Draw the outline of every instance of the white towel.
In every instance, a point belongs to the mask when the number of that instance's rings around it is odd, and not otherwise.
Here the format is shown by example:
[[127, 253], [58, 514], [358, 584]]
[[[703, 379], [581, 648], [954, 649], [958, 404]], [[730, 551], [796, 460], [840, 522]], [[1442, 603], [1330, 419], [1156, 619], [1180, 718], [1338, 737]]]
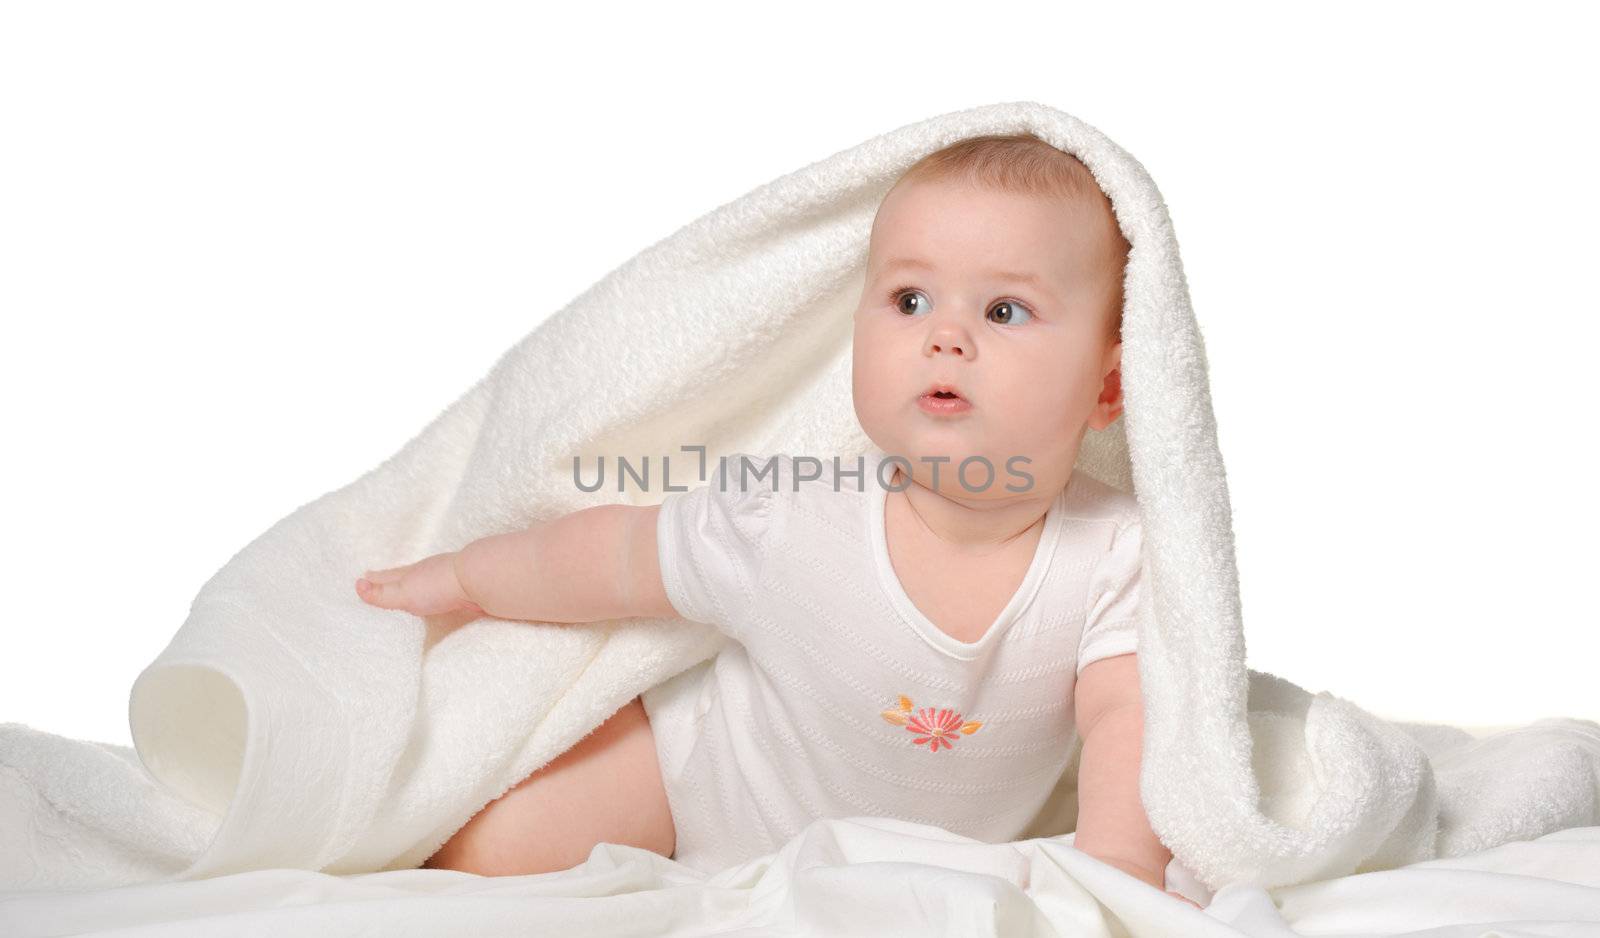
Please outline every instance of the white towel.
[[[970, 135], [1030, 131], [1081, 159], [1101, 182], [1132, 248], [1125, 283], [1124, 418], [1084, 439], [1079, 469], [1136, 495], [1147, 535], [1138, 657], [1147, 708], [1141, 791], [1154, 828], [1179, 861], [1213, 890], [1232, 881], [1272, 887], [1454, 855], [1600, 821], [1600, 724], [1548, 719], [1478, 741], [1460, 728], [1387, 723], [1342, 699], [1246, 668], [1228, 492], [1216, 437], [1204, 354], [1166, 207], [1143, 166], [1104, 135], [1070, 115], [1033, 102], [1010, 102], [951, 113], [897, 129], [779, 178], [716, 209], [625, 262], [515, 345], [479, 382], [379, 467], [294, 511], [244, 547], [202, 586], [181, 629], [132, 687], [129, 716], [136, 750], [53, 736], [18, 724], [0, 725], [0, 888], [82, 888], [285, 867], [340, 873], [416, 867], [485, 804], [570, 746], [632, 697], [714, 653], [725, 639], [705, 624], [637, 619], [574, 626], [480, 619], [431, 644], [423, 621], [363, 604], [351, 589], [354, 577], [603, 501], [660, 502], [660, 457], [702, 443], [711, 457], [734, 452], [867, 453], [851, 404], [850, 338], [873, 210], [899, 173], [922, 155]], [[582, 492], [573, 483], [573, 458], [592, 468], [602, 456], [654, 464], [649, 490]], [[1041, 818], [1036, 833], [1065, 833], [1072, 825], [1076, 761], [1058, 789], [1066, 813]]]

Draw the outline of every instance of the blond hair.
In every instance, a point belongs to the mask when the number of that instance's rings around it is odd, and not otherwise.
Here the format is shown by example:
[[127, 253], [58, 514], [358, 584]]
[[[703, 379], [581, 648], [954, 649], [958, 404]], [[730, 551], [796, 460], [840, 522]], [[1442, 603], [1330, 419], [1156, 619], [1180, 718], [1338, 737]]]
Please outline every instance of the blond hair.
[[1029, 132], [992, 134], [968, 137], [921, 157], [901, 174], [891, 189], [911, 180], [928, 181], [956, 179], [998, 191], [1072, 200], [1085, 197], [1101, 199], [1111, 219], [1110, 230], [1118, 243], [1119, 267], [1114, 272], [1117, 286], [1109, 335], [1120, 340], [1123, 300], [1122, 281], [1130, 245], [1122, 234], [1111, 209], [1111, 202], [1082, 161]]

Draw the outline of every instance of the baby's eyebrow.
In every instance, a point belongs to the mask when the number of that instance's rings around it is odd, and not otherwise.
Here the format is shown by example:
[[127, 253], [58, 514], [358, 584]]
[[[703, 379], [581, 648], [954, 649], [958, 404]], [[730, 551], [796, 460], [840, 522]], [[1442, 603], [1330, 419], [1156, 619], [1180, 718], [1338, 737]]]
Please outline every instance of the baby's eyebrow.
[[[1047, 286], [1036, 272], [989, 271], [989, 275], [998, 279], [1031, 285], [1043, 289]], [[932, 271], [935, 265], [919, 258], [903, 257], [889, 260], [880, 269], [885, 273], [903, 267], [915, 268]]]

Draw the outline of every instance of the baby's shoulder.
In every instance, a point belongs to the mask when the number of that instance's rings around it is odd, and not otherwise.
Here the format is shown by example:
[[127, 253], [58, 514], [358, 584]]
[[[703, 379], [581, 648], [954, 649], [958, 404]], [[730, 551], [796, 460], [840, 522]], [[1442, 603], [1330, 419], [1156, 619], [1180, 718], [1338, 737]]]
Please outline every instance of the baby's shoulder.
[[1062, 511], [1065, 519], [1112, 522], [1120, 529], [1140, 521], [1139, 507], [1135, 496], [1077, 469], [1073, 472], [1063, 493]]
[[831, 492], [864, 492], [873, 478], [874, 468], [865, 457], [842, 457], [794, 456], [784, 453], [757, 454], [736, 452], [723, 456], [716, 476], [736, 480], [742, 478], [755, 482], [768, 491], [813, 496]]
[[706, 487], [712, 491], [701, 499], [732, 518], [751, 541], [804, 543], [833, 555], [866, 537], [861, 498], [846, 482], [839, 487], [830, 460], [798, 457], [783, 453], [758, 453], [734, 451], [710, 460]]

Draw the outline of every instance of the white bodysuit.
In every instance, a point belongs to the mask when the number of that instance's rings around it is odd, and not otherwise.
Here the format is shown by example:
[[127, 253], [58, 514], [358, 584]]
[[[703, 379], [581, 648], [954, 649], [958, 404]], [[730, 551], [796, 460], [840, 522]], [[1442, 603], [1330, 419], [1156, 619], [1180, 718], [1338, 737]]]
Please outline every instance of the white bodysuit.
[[[991, 844], [1016, 840], [1034, 818], [1066, 768], [1075, 734], [1073, 699], [1076, 674], [1092, 660], [1135, 651], [1142, 530], [1134, 497], [1076, 471], [1049, 509], [1035, 555], [1018, 590], [980, 639], [963, 643], [937, 628], [911, 601], [893, 570], [886, 547], [883, 480], [895, 477], [881, 450], [864, 459], [840, 457], [837, 486], [831, 458], [820, 459], [822, 478], [795, 483], [796, 461], [785, 455], [772, 457], [773, 472], [758, 478], [770, 458], [735, 454], [720, 460], [709, 483], [665, 497], [658, 520], [658, 550], [665, 592], [682, 617], [713, 625], [733, 639], [718, 654], [640, 695], [650, 718], [677, 838], [675, 860], [711, 873], [775, 851], [816, 818], [876, 815], [935, 825]], [[1019, 483], [1000, 467], [994, 485]]]

